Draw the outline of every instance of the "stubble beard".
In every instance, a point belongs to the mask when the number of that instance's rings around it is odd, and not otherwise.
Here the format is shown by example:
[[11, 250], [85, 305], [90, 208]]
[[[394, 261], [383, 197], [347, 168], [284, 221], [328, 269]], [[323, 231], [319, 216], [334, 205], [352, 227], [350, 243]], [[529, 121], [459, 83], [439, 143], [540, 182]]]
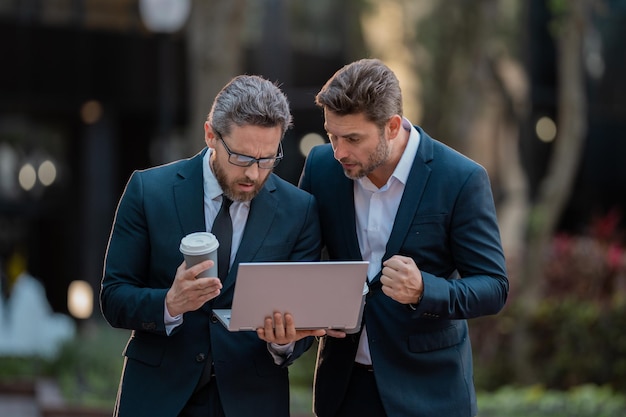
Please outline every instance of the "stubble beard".
[[[233, 201], [242, 202], [250, 201], [259, 194], [270, 175], [269, 174], [260, 182], [244, 177], [238, 178], [229, 182], [228, 178], [225, 171], [216, 158], [212, 164], [213, 172], [219, 185], [226, 196]], [[253, 190], [248, 192], [235, 190], [234, 184], [241, 182], [251, 184], [254, 186]]]
[[386, 162], [390, 154], [390, 149], [385, 138], [381, 135], [374, 152], [368, 158], [367, 165], [358, 164], [357, 170], [354, 174], [344, 169], [345, 176], [353, 180], [356, 180], [365, 177]]

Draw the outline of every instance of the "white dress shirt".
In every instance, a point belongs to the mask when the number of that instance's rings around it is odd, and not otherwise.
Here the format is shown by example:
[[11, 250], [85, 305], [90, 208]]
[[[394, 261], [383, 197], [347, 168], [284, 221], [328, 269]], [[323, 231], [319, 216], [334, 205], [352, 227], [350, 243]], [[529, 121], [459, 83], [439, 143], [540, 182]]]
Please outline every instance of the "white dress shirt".
[[[399, 162], [387, 183], [380, 188], [376, 186], [366, 177], [354, 181], [354, 198], [357, 234], [362, 259], [369, 261], [368, 278], [370, 282], [382, 269], [382, 261], [392, 229], [396, 215], [419, 144], [420, 138], [419, 134], [407, 119], [403, 119], [403, 128], [410, 130], [409, 140]], [[360, 339], [355, 361], [367, 365], [372, 364], [369, 346], [367, 340], [367, 330], [364, 326]]]

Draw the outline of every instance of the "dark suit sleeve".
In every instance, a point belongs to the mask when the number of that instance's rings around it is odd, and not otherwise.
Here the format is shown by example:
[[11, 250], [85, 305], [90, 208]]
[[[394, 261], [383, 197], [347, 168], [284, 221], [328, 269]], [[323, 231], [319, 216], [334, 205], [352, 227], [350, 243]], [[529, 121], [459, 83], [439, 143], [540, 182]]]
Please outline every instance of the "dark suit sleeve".
[[[455, 205], [449, 217], [449, 252], [452, 258], [450, 263], [456, 267], [452, 277], [432, 275], [426, 268], [422, 270], [424, 285], [424, 297], [414, 314], [434, 318], [464, 319], [497, 313], [504, 306], [508, 292], [508, 280], [506, 274], [505, 261], [501, 244], [495, 209], [488, 176], [484, 168], [477, 165], [473, 172], [469, 175], [455, 199]], [[428, 239], [427, 233], [422, 233], [420, 239]]]
[[312, 175], [311, 171], [313, 162], [315, 159], [315, 155], [317, 152], [318, 148], [314, 146], [310, 151], [305, 161], [305, 163], [299, 179], [298, 187], [308, 192], [308, 193], [315, 194], [312, 188], [313, 185], [311, 181]]
[[114, 327], [160, 333], [164, 333], [164, 302], [167, 288], [147, 288], [155, 285], [150, 282], [150, 271], [149, 267], [150, 247], [146, 217], [144, 210], [144, 187], [141, 173], [135, 172], [131, 177], [120, 200], [116, 213], [105, 259], [105, 267], [100, 296], [102, 312], [107, 321]]

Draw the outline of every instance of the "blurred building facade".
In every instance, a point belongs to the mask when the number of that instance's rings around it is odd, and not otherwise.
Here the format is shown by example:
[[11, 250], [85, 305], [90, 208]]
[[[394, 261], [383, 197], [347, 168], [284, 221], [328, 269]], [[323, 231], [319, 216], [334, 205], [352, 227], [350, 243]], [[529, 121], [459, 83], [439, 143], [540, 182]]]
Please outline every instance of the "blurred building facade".
[[[191, 155], [183, 149], [202, 149], [202, 126], [193, 127], [198, 134], [186, 138], [191, 112], [188, 39], [184, 29], [154, 33], [142, 15], [139, 0], [1, 0], [0, 7], [0, 266], [5, 294], [22, 268], [43, 282], [54, 311], [67, 312], [67, 289], [74, 279], [91, 282], [97, 295], [109, 231], [118, 199], [131, 171]], [[219, 53], [241, 53], [241, 67], [231, 74], [254, 73], [278, 82], [289, 97], [296, 124], [284, 140], [286, 158], [275, 171], [291, 182], [297, 182], [304, 156], [301, 150], [306, 138], [317, 144], [323, 137], [322, 115], [312, 102], [322, 84], [342, 65], [364, 54], [354, 27], [354, 2], [267, 0], [240, 0], [246, 2], [241, 49]], [[622, 0], [606, 1], [609, 12], [599, 16], [597, 38], [590, 38], [604, 68], [600, 77], [598, 63], [590, 61], [589, 84], [589, 137], [575, 193], [564, 217], [564, 227], [577, 229], [579, 219], [611, 206], [626, 207], [626, 140], [622, 137], [626, 126], [625, 85], [626, 56], [621, 49], [626, 33], [626, 2]], [[531, 81], [532, 109], [529, 127], [543, 116], [555, 117], [556, 77], [553, 42], [548, 32], [547, 0], [532, 0], [529, 7], [527, 39], [528, 73]], [[531, 127], [522, 140], [522, 155], [531, 186], [536, 186], [544, 173], [551, 145], [538, 141]], [[182, 0], [161, 1], [162, 5], [173, 2], [186, 3]], [[206, 112], [213, 99], [206, 97]]]
[[[132, 171], [192, 155], [180, 150], [187, 148], [199, 150], [204, 146], [201, 124], [193, 129], [200, 134], [183, 140], [191, 143], [176, 147], [189, 122], [189, 79], [185, 27], [163, 32], [151, 31], [137, 0], [67, 1], [13, 0], [0, 3], [0, 161], [0, 266], [5, 296], [22, 268], [44, 283], [54, 311], [67, 312], [67, 289], [72, 280], [85, 280], [92, 284], [97, 296], [107, 241], [117, 201]], [[243, 41], [240, 51], [222, 51], [242, 54], [242, 67], [232, 73], [257, 73], [280, 84], [289, 97], [296, 124], [288, 133], [284, 145], [286, 158], [275, 171], [293, 183], [297, 181], [304, 158], [300, 150], [300, 140], [312, 132], [319, 142], [323, 133], [321, 114], [313, 105], [314, 95], [329, 76], [347, 61], [341, 17], [332, 1], [325, 0], [288, 8], [286, 0], [247, 1]], [[206, 113], [214, 99], [206, 96]], [[155, 1], [166, 7], [169, 1]]]
[[[584, 44], [582, 53], [587, 97], [587, 131], [584, 149], [573, 193], [561, 220], [560, 228], [571, 233], [588, 233], [590, 223], [612, 212], [617, 216], [621, 216], [620, 226], [626, 229], [626, 165], [624, 161], [626, 154], [626, 80], [621, 74], [626, 73], [626, 55], [623, 50], [623, 43], [626, 38], [626, 0], [609, 0], [589, 3], [593, 6], [585, 29]], [[542, 117], [557, 121], [557, 52], [551, 31], [555, 29], [549, 1], [541, 0], [531, 0], [528, 4], [527, 40], [524, 55], [529, 78], [532, 109], [525, 127], [521, 144], [521, 153], [533, 196], [537, 193], [540, 181], [545, 175], [553, 144], [550, 140], [540, 140], [537, 126]]]

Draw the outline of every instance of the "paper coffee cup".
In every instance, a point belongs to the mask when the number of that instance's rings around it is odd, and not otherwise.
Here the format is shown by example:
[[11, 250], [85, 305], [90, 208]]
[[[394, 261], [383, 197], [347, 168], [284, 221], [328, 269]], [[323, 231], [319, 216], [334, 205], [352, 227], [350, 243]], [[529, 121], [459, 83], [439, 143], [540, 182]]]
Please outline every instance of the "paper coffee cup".
[[358, 316], [357, 325], [355, 328], [351, 329], [346, 329], [343, 331], [347, 334], [352, 334], [356, 333], [361, 329], [362, 319], [363, 312], [366, 301], [366, 297], [369, 292], [369, 287], [366, 282], [364, 285], [360, 309]]
[[183, 237], [180, 244], [180, 251], [183, 255], [188, 268], [205, 260], [209, 259], [214, 261], [214, 266], [209, 269], [202, 272], [197, 277], [218, 277], [217, 250], [219, 243], [217, 239], [212, 233], [206, 232], [195, 232]]

